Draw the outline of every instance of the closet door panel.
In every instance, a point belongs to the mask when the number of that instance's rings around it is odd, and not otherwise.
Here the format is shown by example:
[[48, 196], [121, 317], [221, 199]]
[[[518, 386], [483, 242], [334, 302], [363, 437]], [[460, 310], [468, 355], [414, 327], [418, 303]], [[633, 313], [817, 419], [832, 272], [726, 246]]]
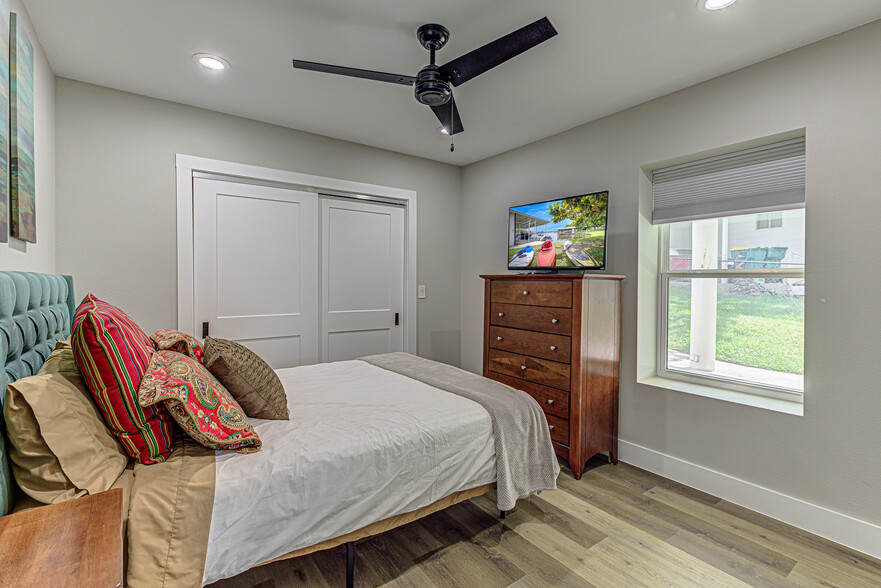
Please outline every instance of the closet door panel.
[[284, 189], [197, 178], [194, 182], [194, 244], [195, 302], [197, 326], [207, 322], [210, 336], [237, 341], [253, 350], [275, 368], [288, 367], [318, 362], [318, 200], [316, 194]]
[[[302, 277], [302, 255], [299, 231], [290, 230], [301, 225], [302, 205], [297, 202], [240, 197], [220, 194], [217, 198], [217, 310], [220, 317], [261, 316], [288, 316], [300, 314], [301, 294], [298, 285]], [[272, 287], [258, 287], [262, 284]]]
[[321, 202], [322, 252], [322, 278], [321, 341], [323, 361], [336, 361], [356, 358], [361, 356], [403, 350], [404, 319], [403, 314], [404, 276], [404, 215], [402, 207], [346, 199], [324, 198]]
[[392, 338], [388, 329], [333, 332], [328, 334], [328, 353], [327, 362], [342, 361], [355, 358], [399, 350], [393, 348]]

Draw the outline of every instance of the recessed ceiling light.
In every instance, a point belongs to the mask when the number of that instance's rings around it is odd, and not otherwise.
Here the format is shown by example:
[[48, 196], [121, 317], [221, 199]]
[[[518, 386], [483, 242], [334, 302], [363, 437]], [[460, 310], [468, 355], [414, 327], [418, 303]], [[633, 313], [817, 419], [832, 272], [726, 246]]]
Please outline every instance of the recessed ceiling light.
[[229, 69], [230, 65], [227, 61], [220, 57], [205, 53], [198, 53], [193, 56], [194, 61], [200, 65], [210, 70], [218, 71]]
[[708, 10], [714, 11], [722, 9], [732, 5], [737, 1], [735, 0], [699, 0], [699, 6], [702, 6]]

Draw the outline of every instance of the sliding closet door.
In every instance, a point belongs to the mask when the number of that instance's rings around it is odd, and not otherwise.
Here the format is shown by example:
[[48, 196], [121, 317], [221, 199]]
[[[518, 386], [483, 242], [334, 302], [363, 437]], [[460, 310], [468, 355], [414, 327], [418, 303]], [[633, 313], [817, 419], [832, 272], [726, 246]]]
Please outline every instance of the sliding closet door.
[[318, 294], [318, 197], [314, 194], [300, 191], [196, 178], [194, 182], [194, 274], [196, 324], [201, 327], [206, 323], [210, 336], [237, 341], [253, 350], [275, 368], [290, 367], [318, 362], [319, 313]]
[[404, 322], [403, 312], [404, 290], [404, 209], [398, 206], [344, 199], [321, 198], [322, 232], [321, 355], [324, 362], [352, 359], [362, 356], [403, 350]]

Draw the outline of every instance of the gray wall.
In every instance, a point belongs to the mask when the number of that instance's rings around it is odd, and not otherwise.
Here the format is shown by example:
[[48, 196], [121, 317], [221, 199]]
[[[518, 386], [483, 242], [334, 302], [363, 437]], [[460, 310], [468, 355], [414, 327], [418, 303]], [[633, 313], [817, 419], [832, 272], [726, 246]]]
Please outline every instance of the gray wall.
[[[418, 229], [418, 283], [427, 285], [428, 298], [418, 304], [418, 348], [420, 355], [458, 365], [460, 360], [459, 305], [459, 272], [454, 259], [458, 255], [461, 172], [457, 167], [191, 107], [59, 78], [57, 82], [57, 215], [57, 270], [74, 275], [79, 297], [89, 290], [124, 309], [148, 331], [177, 325], [175, 154], [179, 153], [417, 191]], [[448, 253], [452, 246], [455, 254], [451, 263]]]
[[34, 120], [35, 194], [37, 236], [36, 243], [28, 243], [9, 237], [8, 243], [0, 243], [0, 270], [54, 273], [56, 269], [55, 217], [56, 212], [55, 183], [55, 87], [56, 79], [50, 67], [25, 9], [19, 0], [11, 0], [11, 11], [17, 13], [34, 48]]
[[[875, 260], [881, 248], [881, 195], [878, 178], [881, 156], [881, 20], [812, 45], [467, 167], [463, 174], [462, 231], [473, 243], [462, 255], [462, 366], [480, 371], [483, 285], [477, 274], [505, 272], [506, 209], [509, 205], [606, 189], [610, 189], [610, 273], [627, 274], [624, 291], [620, 409], [621, 439], [876, 524], [881, 524], [878, 490], [881, 486], [881, 314], [878, 310], [881, 276]], [[639, 167], [805, 127], [807, 142], [806, 394], [803, 418], [637, 384], [637, 339], [647, 334], [637, 331], [637, 271], [641, 254], [638, 240], [640, 183], [646, 187]], [[642, 252], [651, 260], [657, 244], [648, 243]], [[655, 288], [653, 281], [639, 287]]]

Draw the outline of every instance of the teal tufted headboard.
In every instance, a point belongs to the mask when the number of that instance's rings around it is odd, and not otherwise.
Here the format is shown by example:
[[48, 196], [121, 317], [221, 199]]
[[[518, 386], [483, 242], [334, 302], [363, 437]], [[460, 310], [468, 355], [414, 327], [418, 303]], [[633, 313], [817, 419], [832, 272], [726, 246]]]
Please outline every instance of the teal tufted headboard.
[[[5, 400], [5, 392], [7, 384], [17, 379], [36, 374], [59, 340], [65, 339], [70, 335], [75, 303], [72, 277], [63, 275], [0, 271], [0, 355], [4, 362], [4, 369], [0, 375], [0, 404]], [[10, 467], [4, 420], [0, 419], [0, 515], [6, 515], [13, 507], [15, 485]]]

